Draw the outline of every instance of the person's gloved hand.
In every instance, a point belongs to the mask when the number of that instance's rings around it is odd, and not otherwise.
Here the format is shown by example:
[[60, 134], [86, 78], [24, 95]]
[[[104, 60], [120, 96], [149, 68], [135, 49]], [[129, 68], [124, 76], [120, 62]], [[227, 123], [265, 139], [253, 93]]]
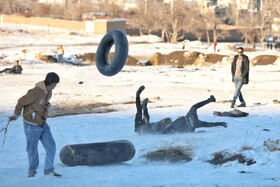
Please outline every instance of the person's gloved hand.
[[226, 122], [222, 122], [222, 126], [226, 128], [228, 127], [228, 124]]
[[13, 115], [9, 117], [9, 121], [17, 120], [18, 118], [18, 116], [17, 115]]
[[48, 110], [51, 106], [52, 105], [48, 102], [44, 107], [44, 108], [47, 112]]

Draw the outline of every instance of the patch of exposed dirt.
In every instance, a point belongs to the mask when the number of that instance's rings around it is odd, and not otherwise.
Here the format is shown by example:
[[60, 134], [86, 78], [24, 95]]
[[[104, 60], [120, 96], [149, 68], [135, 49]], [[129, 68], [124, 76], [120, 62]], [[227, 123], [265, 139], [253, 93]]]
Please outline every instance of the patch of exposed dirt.
[[214, 154], [214, 158], [210, 160], [208, 160], [208, 162], [214, 165], [220, 165], [224, 164], [228, 162], [236, 161], [236, 159], [239, 163], [248, 165], [248, 166], [256, 163], [257, 162], [252, 159], [249, 159], [244, 156], [245, 155], [239, 154], [230, 154], [226, 152], [218, 152]]
[[166, 65], [181, 66], [190, 65], [194, 64], [196, 60], [199, 56], [202, 53], [194, 52], [190, 52], [190, 53], [182, 51], [174, 51], [173, 53], [167, 54], [155, 53], [151, 58], [150, 56], [149, 62], [153, 65]]
[[85, 62], [87, 64], [95, 64], [96, 54], [94, 53], [83, 53], [85, 54], [80, 54], [76, 55], [77, 59], [80, 59], [84, 61], [82, 62]]
[[[54, 117], [70, 115], [86, 114], [99, 113], [107, 113], [111, 112], [118, 111], [124, 106], [122, 105], [135, 105], [135, 101], [133, 100], [128, 100], [130, 101], [126, 101], [118, 103], [111, 103], [113, 102], [105, 103], [94, 103], [96, 102], [85, 104], [84, 103], [77, 101], [72, 101], [71, 103], [67, 102], [61, 102], [55, 105], [52, 105], [51, 109], [49, 112], [49, 117]], [[170, 106], [162, 105], [157, 106], [160, 108], [170, 107], [174, 107], [176, 105], [168, 105]], [[149, 103], [153, 103], [156, 101], [153, 101], [149, 100]], [[154, 100], [159, 100], [159, 98], [155, 97]]]
[[[84, 53], [86, 54], [82, 54], [76, 55], [78, 59], [81, 59], [88, 64], [96, 64], [96, 53]], [[128, 55], [127, 62], [126, 60], [126, 65], [132, 66], [136, 66], [140, 65], [138, 60], [135, 58]], [[110, 53], [109, 56], [109, 60], [112, 61], [114, 57], [114, 53]]]
[[262, 55], [258, 56], [252, 59], [252, 64], [255, 65], [267, 65], [274, 64], [277, 59], [277, 56], [273, 55]]
[[106, 113], [116, 111], [116, 109], [114, 109], [111, 107], [109, 107], [113, 105], [112, 104], [104, 103], [83, 104], [78, 103], [71, 105], [67, 105], [62, 103], [58, 106], [52, 106], [51, 111], [50, 109], [49, 117], [53, 117], [69, 115], [85, 114], [96, 113]]
[[177, 67], [182, 67], [190, 65], [207, 66], [209, 66], [213, 64], [218, 63], [223, 61], [224, 57], [228, 57], [227, 55], [213, 54], [204, 54], [197, 52], [196, 52], [175, 51], [173, 52], [169, 54], [165, 54], [155, 53], [149, 60], [149, 62], [153, 65], [169, 65]]
[[[165, 65], [177, 67], [181, 68], [182, 67], [191, 65], [202, 66], [210, 66], [217, 63], [230, 63], [232, 59], [228, 55], [214, 54], [205, 54], [197, 52], [174, 51], [168, 54], [154, 53], [150, 58], [145, 64], [141, 64], [137, 58], [130, 56], [128, 56], [126, 63], [127, 66], [132, 66], [153, 65], [155, 66], [160, 65]], [[252, 59], [251, 62], [254, 65], [268, 65], [277, 63], [280, 58], [276, 55], [260, 55]], [[85, 64], [89, 64], [91, 65], [96, 63], [96, 53], [86, 53], [84, 54], [80, 54], [76, 55], [77, 59], [81, 59]], [[56, 62], [56, 60], [53, 56], [49, 55], [40, 55], [39, 53], [38, 58], [41, 60], [47, 62]], [[112, 61], [115, 53], [109, 53], [109, 60]], [[249, 49], [246, 50], [249, 51]]]
[[213, 54], [207, 54], [206, 57], [205, 61], [209, 63], [216, 64], [214, 63], [222, 62], [222, 61], [224, 57], [229, 57], [227, 55]]
[[173, 163], [183, 162], [187, 162], [191, 161], [193, 156], [193, 152], [192, 148], [186, 147], [177, 146], [175, 147], [171, 146], [173, 147], [169, 147], [160, 149], [153, 151], [151, 151], [142, 156], [143, 157], [150, 161], [167, 161]]
[[44, 55], [39, 53], [37, 56], [38, 59], [45, 62], [49, 63], [52, 62], [57, 62], [57, 60], [51, 55]]

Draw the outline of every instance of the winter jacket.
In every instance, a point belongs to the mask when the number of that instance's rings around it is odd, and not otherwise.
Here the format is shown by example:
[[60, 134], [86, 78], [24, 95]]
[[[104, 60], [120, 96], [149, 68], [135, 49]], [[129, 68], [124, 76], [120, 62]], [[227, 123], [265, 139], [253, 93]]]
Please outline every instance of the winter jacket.
[[188, 116], [183, 116], [179, 117], [174, 121], [168, 125], [165, 129], [164, 133], [166, 134], [176, 132], [181, 132], [179, 133], [188, 132], [194, 132], [195, 130], [194, 122], [191, 118], [191, 115], [186, 115]]
[[22, 74], [22, 71], [23, 69], [21, 65], [16, 65], [12, 67], [11, 70], [7, 73], [21, 74]]
[[65, 54], [64, 53], [64, 49], [62, 47], [58, 47], [60, 48], [57, 48], [57, 53], [61, 55]]
[[[243, 84], [248, 84], [249, 82], [249, 60], [248, 56], [247, 56], [243, 54], [242, 55], [242, 62], [241, 75]], [[236, 69], [236, 64], [238, 57], [238, 55], [235, 55], [231, 66], [232, 80], [233, 81], [234, 81], [234, 77]]]
[[49, 103], [50, 105], [49, 101], [52, 95], [52, 91], [48, 92], [45, 85], [44, 81], [41, 81], [36, 84], [34, 88], [29, 90], [26, 94], [19, 99], [14, 111], [14, 114], [18, 116], [21, 114], [22, 110], [23, 110], [23, 117], [24, 121], [30, 124], [35, 125], [43, 125], [45, 121], [46, 122], [48, 114], [48, 112], [46, 108], [45, 108]]

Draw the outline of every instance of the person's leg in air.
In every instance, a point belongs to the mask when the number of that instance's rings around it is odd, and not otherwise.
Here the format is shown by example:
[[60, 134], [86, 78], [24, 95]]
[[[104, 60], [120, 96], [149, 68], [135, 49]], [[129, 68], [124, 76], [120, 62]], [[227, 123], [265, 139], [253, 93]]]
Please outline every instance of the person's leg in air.
[[214, 96], [212, 94], [208, 99], [195, 104], [196, 105], [193, 105], [189, 111], [186, 116], [186, 118], [191, 128], [191, 132], [195, 132], [193, 131], [197, 128], [204, 127], [209, 127], [220, 126], [227, 127], [227, 124], [224, 122], [207, 122], [198, 120], [197, 109], [202, 107], [211, 102], [216, 102], [216, 100]]
[[144, 86], [140, 86], [136, 93], [136, 107], [137, 111], [135, 117], [135, 127], [134, 131], [137, 133], [141, 132], [140, 131], [140, 127], [143, 122], [141, 121], [143, 121], [142, 118], [142, 109], [140, 97], [141, 92], [146, 88]]

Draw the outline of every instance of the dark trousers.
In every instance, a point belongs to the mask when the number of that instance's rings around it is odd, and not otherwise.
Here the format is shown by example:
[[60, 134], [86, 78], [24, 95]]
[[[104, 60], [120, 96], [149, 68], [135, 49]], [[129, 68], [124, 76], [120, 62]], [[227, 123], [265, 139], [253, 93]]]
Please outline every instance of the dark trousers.
[[4, 70], [0, 71], [0, 74], [4, 72], [9, 73], [11, 73], [9, 72], [13, 69], [11, 68], [5, 68]]
[[142, 108], [140, 98], [140, 96], [136, 96], [136, 107], [137, 111], [135, 117], [135, 131], [137, 132], [141, 126], [141, 125], [148, 124], [149, 124], [150, 117], [148, 111], [148, 110], [146, 107], [143, 111], [143, 114], [142, 112]]
[[207, 100], [202, 101], [192, 106], [186, 116], [187, 119], [190, 119], [190, 121], [194, 128], [207, 127], [222, 126], [223, 122], [208, 122], [202, 121], [198, 119], [197, 110], [198, 109], [210, 103], [210, 102], [207, 98]]
[[166, 127], [165, 131], [164, 133], [166, 134], [174, 132], [194, 132], [196, 128], [205, 127], [223, 126], [224, 123], [222, 122], [208, 122], [202, 121], [198, 119], [197, 110], [205, 105], [210, 103], [209, 99], [202, 101], [197, 103], [191, 107], [187, 114], [178, 118]]

